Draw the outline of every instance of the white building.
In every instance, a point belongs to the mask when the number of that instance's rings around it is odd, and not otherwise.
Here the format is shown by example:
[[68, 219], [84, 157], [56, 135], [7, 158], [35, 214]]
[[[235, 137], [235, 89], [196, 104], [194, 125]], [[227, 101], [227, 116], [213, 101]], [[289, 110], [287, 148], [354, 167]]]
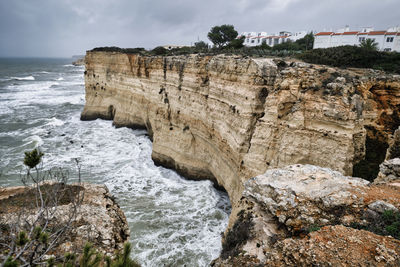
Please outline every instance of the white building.
[[400, 52], [400, 27], [395, 27], [391, 28], [386, 31], [376, 31], [372, 28], [364, 28], [360, 31], [351, 31], [347, 26], [347, 28], [339, 30], [335, 32], [320, 32], [315, 35], [314, 44], [314, 48], [324, 48], [341, 46], [348, 45], [359, 45], [364, 40], [369, 39], [373, 39], [378, 45], [378, 49], [381, 51], [395, 51]]
[[239, 34], [238, 38], [244, 35], [245, 39], [243, 44], [246, 46], [258, 46], [264, 43], [272, 47], [275, 45], [283, 43], [289, 41], [287, 40], [295, 41], [304, 37], [307, 33], [306, 31], [302, 31], [294, 33], [289, 32], [285, 31], [282, 31], [277, 34], [267, 34], [267, 32], [243, 32], [240, 36]]

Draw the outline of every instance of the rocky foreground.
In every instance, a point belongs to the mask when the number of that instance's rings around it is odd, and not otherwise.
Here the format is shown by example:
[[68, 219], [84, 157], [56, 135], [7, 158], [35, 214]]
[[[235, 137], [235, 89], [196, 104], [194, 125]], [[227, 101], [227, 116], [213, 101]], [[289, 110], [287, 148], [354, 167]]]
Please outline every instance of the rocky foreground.
[[[400, 266], [400, 241], [391, 236], [400, 237], [400, 177], [383, 183], [374, 184], [362, 179], [344, 176], [338, 172], [325, 168], [309, 165], [292, 165], [284, 168], [268, 170], [265, 174], [253, 178], [246, 182], [240, 203], [236, 221], [224, 238], [224, 249], [219, 259], [214, 262], [212, 266], [255, 266], [259, 264], [269, 266]], [[398, 219], [391, 222], [384, 221], [389, 214], [398, 214]]]
[[[101, 253], [107, 255], [115, 255], [116, 251], [122, 249], [123, 245], [128, 239], [130, 234], [126, 218], [116, 202], [109, 192], [106, 186], [102, 185], [86, 184], [88, 183], [68, 185], [65, 190], [53, 189], [60, 184], [49, 183], [42, 186], [42, 191], [48, 201], [57, 195], [50, 196], [50, 192], [57, 192], [58, 196], [61, 194], [66, 194], [58, 199], [58, 205], [44, 210], [48, 214], [44, 216], [48, 222], [47, 231], [51, 233], [52, 229], [63, 229], [64, 233], [58, 241], [57, 245], [49, 251], [48, 255], [53, 255], [57, 257], [62, 257], [68, 252], [81, 252], [85, 244], [89, 242]], [[8, 187], [0, 188], [0, 237], [2, 241], [12, 245], [11, 240], [7, 240], [7, 236], [15, 234], [14, 227], [20, 226], [23, 230], [25, 223], [33, 223], [38, 216], [38, 210], [35, 204], [39, 197], [36, 193], [35, 188], [20, 187]], [[77, 202], [70, 201], [71, 194], [79, 194], [83, 198]], [[1, 254], [9, 249], [0, 242], [1, 257], [6, 255]], [[66, 228], [59, 228], [66, 225], [70, 226]], [[43, 221], [37, 223], [43, 226]], [[73, 206], [76, 205], [76, 212]]]

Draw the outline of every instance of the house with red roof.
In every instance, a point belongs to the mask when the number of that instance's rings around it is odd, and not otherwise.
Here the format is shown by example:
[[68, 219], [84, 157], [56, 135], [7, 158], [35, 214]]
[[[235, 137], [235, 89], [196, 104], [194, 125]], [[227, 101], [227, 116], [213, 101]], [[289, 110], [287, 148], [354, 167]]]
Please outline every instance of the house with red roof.
[[348, 26], [344, 29], [342, 29], [335, 32], [329, 31], [325, 31], [315, 34], [314, 43], [314, 49], [319, 48], [324, 48], [341, 46], [348, 45], [354, 45], [358, 46], [362, 42], [367, 39], [371, 39], [375, 41], [378, 45], [378, 50], [383, 51], [395, 51], [400, 52], [400, 27], [393, 27], [386, 30], [375, 31], [373, 28], [364, 28], [360, 31], [351, 31]]

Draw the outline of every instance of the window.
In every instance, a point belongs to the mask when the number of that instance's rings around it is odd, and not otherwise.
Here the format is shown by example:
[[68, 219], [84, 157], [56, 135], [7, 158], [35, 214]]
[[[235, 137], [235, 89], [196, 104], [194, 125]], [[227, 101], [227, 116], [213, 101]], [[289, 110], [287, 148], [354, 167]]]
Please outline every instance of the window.
[[391, 50], [391, 48], [385, 48], [384, 51], [386, 52], [390, 52]]
[[249, 43], [249, 38], [248, 39], [247, 37], [246, 42]]
[[365, 37], [359, 37], [359, 41], [360, 43], [364, 41], [365, 41]]
[[260, 43], [260, 39], [257, 39], [257, 43]]
[[253, 40], [252, 38], [251, 43], [254, 43], [254, 39]]
[[395, 37], [387, 37], [386, 42], [393, 42], [394, 38]]

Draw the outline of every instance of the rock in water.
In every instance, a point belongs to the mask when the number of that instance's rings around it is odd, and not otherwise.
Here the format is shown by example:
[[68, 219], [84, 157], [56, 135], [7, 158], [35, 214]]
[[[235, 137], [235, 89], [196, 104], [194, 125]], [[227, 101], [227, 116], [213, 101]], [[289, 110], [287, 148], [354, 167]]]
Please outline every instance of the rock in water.
[[72, 65], [77, 66], [81, 66], [85, 65], [85, 57], [81, 57], [83, 58], [79, 58], [72, 62]]

